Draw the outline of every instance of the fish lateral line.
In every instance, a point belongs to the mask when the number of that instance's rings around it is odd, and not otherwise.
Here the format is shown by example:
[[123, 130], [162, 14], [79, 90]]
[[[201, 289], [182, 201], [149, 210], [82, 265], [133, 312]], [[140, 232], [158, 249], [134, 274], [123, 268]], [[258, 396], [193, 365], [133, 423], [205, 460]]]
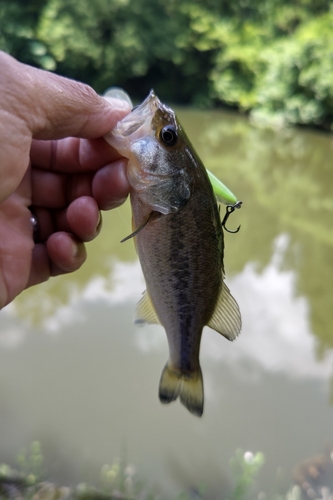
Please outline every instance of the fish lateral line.
[[134, 230], [131, 234], [121, 240], [121, 244], [122, 243], [134, 237], [145, 228], [148, 223], [153, 220], [155, 220], [161, 216], [161, 215], [163, 215], [156, 211], [152, 211], [139, 227]]
[[226, 223], [229, 217], [235, 210], [236, 209], [240, 209], [242, 205], [242, 201], [237, 201], [235, 204], [226, 206], [226, 212], [223, 219], [221, 224], [223, 229], [224, 229], [228, 232], [234, 234], [238, 232], [239, 232], [241, 226], [240, 224], [236, 230], [230, 230], [226, 227]]

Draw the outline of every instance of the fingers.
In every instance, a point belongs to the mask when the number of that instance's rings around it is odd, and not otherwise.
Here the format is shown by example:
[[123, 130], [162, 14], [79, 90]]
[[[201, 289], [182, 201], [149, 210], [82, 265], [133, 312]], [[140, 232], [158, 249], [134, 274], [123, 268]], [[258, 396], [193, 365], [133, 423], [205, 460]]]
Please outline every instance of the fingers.
[[[97, 236], [101, 228], [101, 218], [99, 208], [106, 209], [118, 206], [126, 199], [129, 191], [129, 186], [126, 174], [126, 162], [120, 160], [97, 171], [91, 182], [91, 174], [87, 175], [86, 179], [72, 188], [73, 201], [67, 206], [67, 200], [63, 197], [64, 207], [57, 207], [59, 197], [53, 195], [51, 187], [56, 191], [65, 192], [61, 175], [50, 172], [41, 171], [41, 178], [35, 178], [33, 182], [41, 183], [35, 194], [33, 211], [39, 223], [38, 238], [41, 243], [35, 245], [32, 256], [31, 272], [27, 287], [46, 281], [49, 277], [77, 270], [86, 259], [86, 250], [83, 242], [91, 240]], [[88, 191], [93, 193], [94, 197], [87, 195], [76, 197], [80, 191], [83, 193]], [[38, 201], [43, 206], [36, 206]], [[50, 204], [51, 208], [45, 208]]]
[[33, 249], [30, 275], [26, 288], [46, 281], [50, 276], [54, 276], [75, 271], [80, 268], [86, 259], [86, 250], [83, 242], [92, 240], [100, 232], [102, 219], [96, 201], [90, 197], [83, 197], [76, 200], [70, 205], [66, 211], [61, 211], [51, 214], [51, 212], [43, 208], [35, 208], [33, 211], [39, 223], [38, 236], [43, 243], [37, 243]]
[[40, 242], [44, 242], [54, 233], [65, 231], [71, 233], [79, 239], [85, 242], [91, 241], [99, 234], [101, 227], [101, 215], [97, 204], [94, 198], [86, 196], [74, 200], [65, 210], [48, 210], [42, 207], [38, 207], [34, 206], [30, 208], [38, 222], [38, 229], [36, 235], [36, 241]]
[[57, 174], [37, 169], [33, 169], [31, 178], [32, 186], [32, 205], [53, 209], [58, 209], [66, 207], [71, 201], [81, 196], [91, 196], [91, 189], [92, 175], [87, 174], [79, 176], [66, 176], [63, 174]]
[[129, 186], [126, 174], [126, 161], [118, 160], [102, 168], [93, 176], [89, 174], [77, 176], [73, 175], [72, 183], [65, 182], [65, 175], [34, 169], [32, 185], [33, 197], [33, 211], [39, 223], [38, 238], [42, 243], [35, 245], [33, 252], [30, 278], [27, 287], [47, 280], [51, 276], [74, 271], [82, 265], [86, 257], [86, 252], [83, 242], [91, 240], [97, 236], [101, 228], [101, 218], [99, 209], [106, 209], [118, 206], [126, 199], [129, 191]]
[[94, 176], [92, 182], [92, 193], [98, 204], [100, 209], [105, 210], [111, 209], [120, 206], [126, 199], [129, 193], [130, 189], [126, 171], [127, 169], [127, 161], [120, 160], [118, 161], [106, 166], [98, 171]]
[[47, 281], [49, 277], [71, 272], [78, 270], [82, 265], [86, 259], [86, 250], [84, 244], [72, 235], [65, 232], [59, 232], [52, 235], [48, 240], [46, 244], [39, 243], [33, 248], [30, 276], [26, 288]]
[[67, 203], [67, 190], [68, 180], [65, 175], [61, 175], [43, 171], [32, 169], [31, 177], [32, 195], [31, 199], [34, 206], [41, 206], [47, 208], [58, 208], [65, 207]]
[[87, 171], [95, 171], [104, 166], [122, 157], [117, 151], [109, 145], [102, 138], [91, 140], [87, 140], [70, 137], [56, 141], [45, 141], [33, 140], [30, 153], [31, 162], [33, 166], [42, 169], [68, 173], [79, 173]]
[[80, 240], [87, 242], [95, 238], [99, 233], [101, 228], [102, 220], [97, 204], [94, 198], [86, 197], [81, 197], [74, 201], [68, 208], [66, 216], [66, 219], [70, 229]]
[[58, 232], [51, 235], [46, 244], [47, 251], [51, 261], [51, 265], [50, 272], [51, 276], [55, 276], [59, 274], [63, 274], [65, 272], [73, 272], [80, 268], [86, 259], [86, 250], [84, 244], [72, 235], [65, 232]]
[[96, 200], [99, 208], [105, 210], [116, 207], [122, 204], [128, 195], [130, 188], [126, 174], [127, 160], [122, 159], [105, 166], [95, 174], [67, 175], [55, 173], [33, 168], [31, 176], [32, 184], [32, 206], [41, 207], [52, 209], [62, 209], [66, 207], [74, 200], [83, 196], [93, 196]]
[[26, 288], [28, 288], [37, 284], [42, 283], [48, 280], [50, 276], [50, 263], [49, 259], [45, 245], [40, 243], [35, 245], [32, 252], [31, 265], [29, 278], [27, 283]]

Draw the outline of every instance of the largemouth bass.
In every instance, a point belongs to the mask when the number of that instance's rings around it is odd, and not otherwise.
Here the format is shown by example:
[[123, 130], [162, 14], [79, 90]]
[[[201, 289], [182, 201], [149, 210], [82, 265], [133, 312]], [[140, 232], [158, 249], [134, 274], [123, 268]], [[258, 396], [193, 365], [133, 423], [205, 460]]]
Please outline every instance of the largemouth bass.
[[143, 103], [137, 107], [113, 129], [106, 139], [120, 154], [129, 159], [127, 175], [131, 188], [130, 194], [132, 210], [135, 242], [147, 288], [138, 304], [136, 315], [136, 322], [159, 323], [165, 328], [169, 346], [169, 359], [162, 373], [159, 389], [159, 397], [162, 403], [169, 403], [180, 397], [180, 401], [189, 411], [198, 416], [203, 414], [204, 396], [202, 376], [199, 360], [200, 345], [203, 327], [207, 325], [233, 341], [240, 332], [241, 320], [239, 308], [224, 281], [223, 257], [224, 253], [224, 239], [217, 202], [205, 168], [172, 110], [160, 102], [153, 90]]

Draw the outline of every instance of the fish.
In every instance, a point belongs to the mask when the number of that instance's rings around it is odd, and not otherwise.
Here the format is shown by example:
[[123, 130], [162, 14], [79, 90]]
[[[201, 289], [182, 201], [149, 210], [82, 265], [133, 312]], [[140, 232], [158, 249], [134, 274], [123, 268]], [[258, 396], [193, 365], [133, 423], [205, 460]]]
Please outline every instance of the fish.
[[162, 372], [159, 385], [159, 400], [166, 405], [177, 399], [193, 414], [200, 417], [204, 408], [204, 389], [199, 354], [203, 328], [207, 325], [232, 342], [241, 332], [241, 316], [238, 304], [231, 294], [225, 282], [224, 261], [224, 237], [218, 205], [208, 173], [172, 109], [161, 102], [152, 90], [146, 99], [124, 118], [115, 127], [104, 139], [128, 160], [127, 175], [130, 187], [133, 232], [122, 241], [133, 237], [147, 287], [136, 308], [135, 323], [161, 324], [166, 332], [169, 349], [169, 358]]

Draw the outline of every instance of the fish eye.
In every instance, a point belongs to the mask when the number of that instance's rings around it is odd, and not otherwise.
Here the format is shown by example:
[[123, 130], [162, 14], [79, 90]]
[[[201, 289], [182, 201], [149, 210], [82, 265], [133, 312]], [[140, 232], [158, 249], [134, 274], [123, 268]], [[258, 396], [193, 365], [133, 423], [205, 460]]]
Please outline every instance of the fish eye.
[[164, 144], [168, 146], [172, 146], [176, 144], [178, 137], [177, 132], [174, 126], [170, 125], [166, 125], [168, 126], [163, 127], [161, 131], [160, 132], [160, 137]]

